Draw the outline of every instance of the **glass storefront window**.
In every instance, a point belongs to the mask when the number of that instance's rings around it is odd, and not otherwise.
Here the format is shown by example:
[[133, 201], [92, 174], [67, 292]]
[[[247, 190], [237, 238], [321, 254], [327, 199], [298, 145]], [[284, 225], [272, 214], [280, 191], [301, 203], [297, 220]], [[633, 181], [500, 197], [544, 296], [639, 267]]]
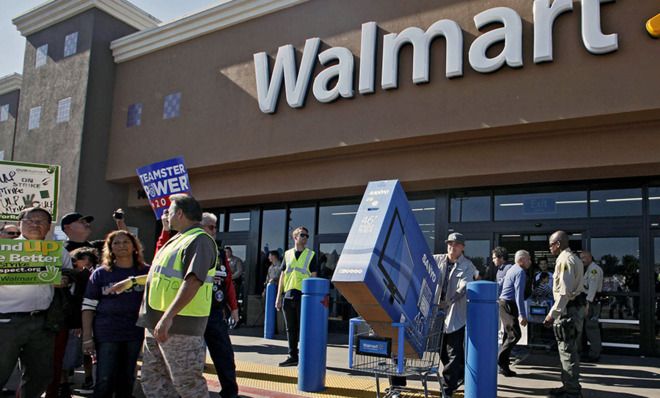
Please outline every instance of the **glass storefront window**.
[[286, 232], [286, 209], [276, 209], [272, 210], [264, 210], [262, 214], [261, 249], [267, 257], [268, 251], [277, 250], [282, 258], [285, 249], [286, 251], [285, 244], [286, 240], [285, 236]]
[[618, 190], [597, 190], [591, 191], [590, 199], [591, 217], [597, 217], [628, 216], [637, 216], [642, 214], [642, 193], [641, 189], [620, 189]]
[[[321, 243], [319, 246], [319, 272], [318, 276], [322, 278], [331, 279], [342, 251], [344, 247], [344, 243]], [[331, 283], [330, 296], [329, 319], [347, 321], [355, 315], [352, 307]]]
[[537, 193], [506, 195], [495, 195], [495, 221], [510, 220], [554, 219], [569, 218], [578, 218], [587, 217], [587, 191], [575, 191], [573, 192], [559, 192]]
[[430, 250], [433, 252], [435, 243], [435, 215], [436, 217], [435, 199], [425, 199], [423, 200], [410, 200], [409, 203], [417, 221], [423, 233]]
[[222, 212], [217, 215], [218, 217], [218, 232], [225, 232], [225, 214], [226, 213]]
[[229, 214], [229, 226], [228, 231], [231, 232], [245, 231], [249, 231], [250, 225], [250, 212], [233, 212]]
[[352, 225], [359, 206], [358, 204], [351, 204], [349, 205], [325, 206], [320, 206], [319, 211], [319, 234], [348, 233]]
[[650, 187], [648, 191], [649, 191], [649, 213], [652, 215], [660, 215], [660, 187]]
[[656, 349], [656, 353], [660, 353], [660, 237], [653, 237], [654, 263], [654, 268], [653, 272], [654, 284], [654, 305], [651, 307], [654, 309]]
[[287, 249], [293, 247], [294, 243], [291, 234], [296, 227], [303, 226], [309, 230], [310, 234], [307, 244], [307, 248], [314, 248], [315, 229], [316, 225], [315, 218], [315, 207], [302, 207], [298, 208], [291, 208], [289, 211], [289, 222], [287, 228]]
[[485, 272], [485, 268], [487, 264], [487, 260], [490, 256], [491, 246], [490, 240], [466, 240], [465, 247], [464, 255], [471, 260], [481, 275]]
[[602, 339], [604, 346], [639, 345], [639, 306], [640, 302], [639, 287], [639, 237], [605, 237], [605, 238], [591, 238], [591, 251], [596, 262], [602, 267], [604, 276], [600, 318], [603, 325]]
[[457, 196], [452, 195], [450, 202], [450, 222], [457, 222], [490, 221], [491, 217], [491, 195], [455, 195]]

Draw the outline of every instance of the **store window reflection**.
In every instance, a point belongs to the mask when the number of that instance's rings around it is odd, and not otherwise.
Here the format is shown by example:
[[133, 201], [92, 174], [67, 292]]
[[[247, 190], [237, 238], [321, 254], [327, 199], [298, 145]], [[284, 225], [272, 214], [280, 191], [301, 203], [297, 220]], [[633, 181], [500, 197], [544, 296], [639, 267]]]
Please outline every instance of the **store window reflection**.
[[316, 211], [315, 207], [300, 207], [298, 208], [291, 208], [289, 211], [289, 221], [287, 229], [287, 248], [293, 247], [294, 243], [291, 234], [296, 227], [303, 226], [309, 230], [310, 237], [308, 238], [307, 247], [314, 248], [316, 224], [315, 211]]
[[634, 216], [641, 215], [642, 211], [642, 194], [641, 189], [621, 189], [617, 190], [597, 190], [591, 191], [590, 197], [591, 217], [597, 217], [628, 216]]
[[606, 237], [606, 238], [591, 238], [591, 249], [594, 259], [602, 268], [604, 276], [602, 298], [601, 321], [603, 325], [603, 345], [618, 346], [625, 344], [639, 345], [639, 306], [640, 302], [639, 287], [639, 237]]
[[260, 241], [261, 247], [259, 258], [259, 270], [258, 268], [259, 277], [257, 280], [257, 285], [260, 286], [266, 281], [268, 269], [270, 265], [268, 255], [270, 251], [277, 251], [279, 259], [283, 258], [284, 251], [286, 250], [285, 246], [286, 240], [286, 209], [269, 209], [262, 212], [262, 224]]
[[487, 221], [491, 220], [491, 196], [487, 195], [471, 194], [472, 195], [456, 194], [450, 198], [450, 222], [464, 222]]
[[347, 205], [323, 206], [319, 207], [319, 234], [348, 233], [352, 225], [359, 206], [358, 204]]
[[[319, 264], [319, 272], [318, 276], [327, 279], [332, 279], [335, 270], [342, 251], [344, 247], [344, 243], [321, 243], [319, 246], [318, 260]], [[352, 307], [344, 298], [335, 287], [331, 283], [330, 296], [329, 318], [334, 320], [347, 321], [354, 315]]]
[[434, 199], [426, 199], [422, 200], [413, 200], [409, 201], [410, 206], [420, 227], [431, 252], [434, 252], [435, 240], [435, 218], [436, 214], [435, 201]]
[[466, 240], [465, 245], [464, 255], [471, 260], [481, 275], [485, 275], [484, 274], [486, 270], [487, 260], [490, 256], [491, 246], [490, 240]]
[[229, 214], [229, 226], [228, 231], [230, 232], [249, 231], [250, 225], [250, 212], [233, 212]]
[[655, 288], [654, 289], [655, 294], [654, 307], [654, 319], [656, 342], [656, 353], [660, 353], [660, 237], [654, 237], [653, 241], [654, 249], [654, 272], [653, 270], [654, 284]]
[[578, 218], [587, 217], [587, 191], [576, 191], [574, 192], [559, 192], [537, 193], [519, 194], [511, 195], [507, 194], [495, 196], [495, 220], [520, 220], [543, 219]]
[[660, 215], [660, 187], [650, 187], [648, 191], [649, 191], [649, 213], [652, 215]]

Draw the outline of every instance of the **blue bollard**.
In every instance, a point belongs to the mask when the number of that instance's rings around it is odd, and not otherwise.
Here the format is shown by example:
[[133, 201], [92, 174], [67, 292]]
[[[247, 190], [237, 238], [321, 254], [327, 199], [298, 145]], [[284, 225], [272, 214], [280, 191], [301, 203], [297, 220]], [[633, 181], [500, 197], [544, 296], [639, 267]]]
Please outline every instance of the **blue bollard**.
[[486, 281], [468, 282], [467, 289], [467, 319], [465, 349], [466, 353], [465, 376], [465, 398], [496, 398], [497, 392], [498, 319], [499, 315], [497, 300], [497, 283]]
[[308, 278], [303, 281], [302, 288], [302, 293], [300, 333], [300, 343], [298, 373], [298, 390], [308, 392], [318, 392], [325, 390], [326, 363], [329, 305], [329, 292], [330, 284], [329, 280], [321, 278]]
[[277, 317], [275, 305], [276, 297], [278, 286], [273, 283], [269, 283], [266, 288], [265, 301], [264, 329], [264, 339], [273, 339], [275, 333], [276, 317]]

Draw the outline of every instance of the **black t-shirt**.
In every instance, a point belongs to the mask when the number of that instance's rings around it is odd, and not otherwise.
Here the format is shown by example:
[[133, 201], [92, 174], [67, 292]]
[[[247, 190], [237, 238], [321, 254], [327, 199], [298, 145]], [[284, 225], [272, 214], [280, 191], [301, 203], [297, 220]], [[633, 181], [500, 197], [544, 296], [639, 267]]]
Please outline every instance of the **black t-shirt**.
[[[310, 273], [318, 273], [319, 268], [318, 261], [318, 257], [316, 253], [312, 251], [314, 254], [311, 261], [310, 260], [309, 269]], [[285, 292], [284, 299], [298, 299], [302, 296], [302, 292], [296, 289], [292, 289]], [[286, 257], [282, 262], [281, 268], [282, 274], [282, 278], [286, 270]], [[295, 250], [295, 258], [299, 259], [303, 252], [304, 251], [299, 251]]]

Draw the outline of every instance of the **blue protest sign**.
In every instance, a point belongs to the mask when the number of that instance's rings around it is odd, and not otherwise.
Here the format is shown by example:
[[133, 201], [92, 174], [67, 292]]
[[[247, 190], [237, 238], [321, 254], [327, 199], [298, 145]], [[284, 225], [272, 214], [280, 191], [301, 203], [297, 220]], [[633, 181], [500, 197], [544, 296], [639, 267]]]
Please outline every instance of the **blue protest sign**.
[[136, 169], [142, 185], [157, 219], [160, 219], [163, 213], [170, 205], [169, 196], [173, 194], [182, 193], [190, 193], [190, 187], [189, 180], [183, 157], [177, 157], [152, 164]]

